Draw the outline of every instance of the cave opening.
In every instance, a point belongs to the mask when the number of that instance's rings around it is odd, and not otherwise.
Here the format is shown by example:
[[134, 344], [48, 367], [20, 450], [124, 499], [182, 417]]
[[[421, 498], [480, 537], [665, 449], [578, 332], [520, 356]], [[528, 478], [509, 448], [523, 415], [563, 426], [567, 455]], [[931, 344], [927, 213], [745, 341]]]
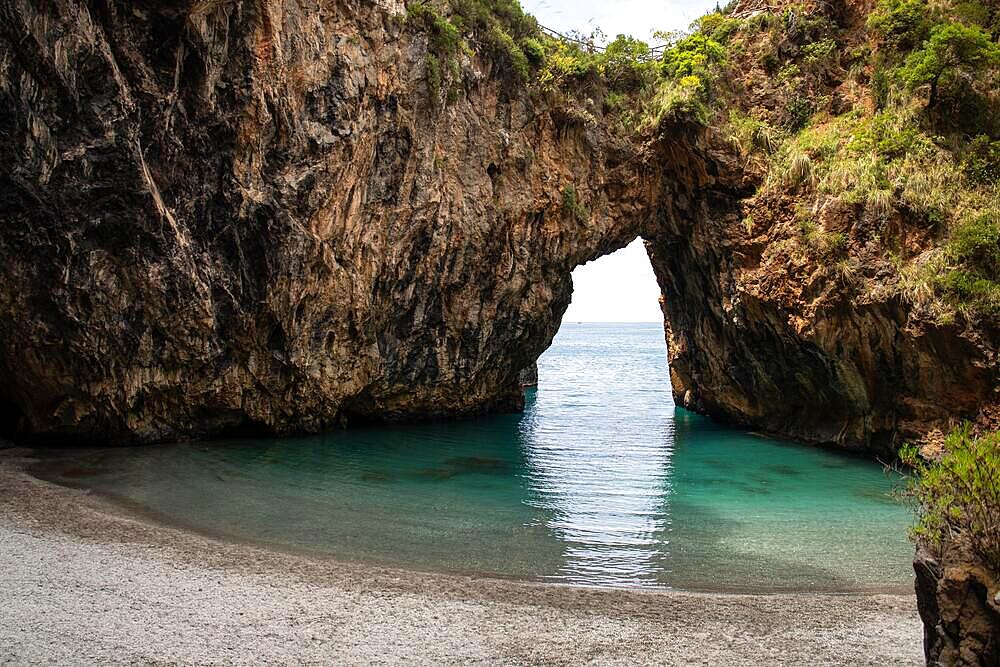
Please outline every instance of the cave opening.
[[628, 378], [646, 377], [653, 383], [663, 406], [673, 409], [673, 401], [661, 291], [646, 244], [642, 237], [636, 237], [619, 248], [577, 266], [572, 273], [573, 290], [570, 303], [562, 318], [552, 344], [534, 366], [531, 381], [521, 381], [524, 387], [544, 387], [549, 382], [558, 383], [565, 379], [567, 369], [564, 365], [569, 348], [578, 367], [579, 378], [593, 378], [597, 369], [602, 369], [605, 377], [598, 381], [627, 393], [632, 389]]
[[663, 323], [663, 316], [660, 304], [660, 289], [653, 271], [643, 240], [638, 237], [625, 247], [579, 266], [573, 272], [573, 299], [563, 318], [563, 322], [618, 323]]

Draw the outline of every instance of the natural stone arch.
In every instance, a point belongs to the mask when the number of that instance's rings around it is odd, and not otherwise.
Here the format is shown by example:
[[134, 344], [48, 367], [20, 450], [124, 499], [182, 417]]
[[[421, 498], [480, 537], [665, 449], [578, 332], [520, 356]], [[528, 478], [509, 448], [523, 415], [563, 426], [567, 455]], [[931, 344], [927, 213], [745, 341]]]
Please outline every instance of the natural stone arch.
[[40, 9], [22, 2], [7, 10], [0, 48], [10, 66], [0, 82], [0, 95], [11, 112], [0, 117], [0, 211], [0, 393], [26, 431], [41, 436], [151, 441], [212, 434], [247, 425], [282, 432], [328, 429], [355, 415], [384, 419], [457, 415], [516, 407], [521, 399], [516, 375], [546, 348], [569, 301], [571, 269], [643, 236], [664, 296], [675, 390], [685, 405], [744, 424], [804, 439], [863, 447], [978, 408], [996, 385], [996, 366], [974, 344], [941, 327], [912, 334], [904, 304], [890, 302], [816, 312], [800, 291], [763, 281], [766, 229], [757, 241], [744, 231], [740, 201], [752, 190], [725, 140], [692, 125], [663, 126], [654, 138], [624, 138], [612, 130], [596, 101], [582, 117], [534, 99], [475, 57], [462, 63], [462, 88], [455, 104], [434, 106], [424, 77], [425, 42], [402, 27], [392, 8], [341, 2], [267, 4], [267, 20], [259, 20], [260, 3], [108, 3], [100, 14], [78, 0], [57, 0]]

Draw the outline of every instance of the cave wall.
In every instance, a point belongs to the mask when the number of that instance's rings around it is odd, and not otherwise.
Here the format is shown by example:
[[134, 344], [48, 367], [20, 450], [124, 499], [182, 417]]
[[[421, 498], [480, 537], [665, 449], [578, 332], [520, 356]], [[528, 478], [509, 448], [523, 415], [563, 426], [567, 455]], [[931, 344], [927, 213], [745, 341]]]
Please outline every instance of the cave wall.
[[995, 333], [954, 323], [940, 324], [924, 319], [896, 294], [869, 295], [847, 288], [828, 266], [813, 267], [802, 274], [777, 248], [788, 240], [786, 229], [746, 231], [740, 202], [731, 195], [736, 189], [706, 194], [702, 215], [682, 219], [682, 226], [646, 243], [661, 288], [673, 391], [677, 405], [748, 428], [790, 438], [892, 458], [900, 445], [936, 429], [947, 431], [959, 419], [975, 419], [984, 408], [997, 402], [1000, 380]]

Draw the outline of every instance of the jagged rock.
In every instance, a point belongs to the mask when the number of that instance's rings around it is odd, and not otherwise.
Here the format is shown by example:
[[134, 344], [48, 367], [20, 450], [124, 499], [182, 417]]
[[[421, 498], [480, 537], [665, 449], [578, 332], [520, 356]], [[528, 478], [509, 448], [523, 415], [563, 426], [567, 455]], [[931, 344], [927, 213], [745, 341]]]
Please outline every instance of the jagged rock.
[[539, 382], [538, 369], [537, 363], [533, 363], [521, 371], [519, 375], [519, 383], [521, 387], [532, 387], [537, 386]]
[[[576, 123], [537, 103], [478, 58], [467, 63], [459, 102], [442, 109], [430, 103], [424, 75], [425, 37], [402, 28], [399, 15], [364, 2], [108, 2], [100, 6], [69, 0], [42, 4], [21, 0], [3, 6], [0, 91], [7, 112], [0, 117], [0, 211], [0, 377], [8, 422], [40, 436], [156, 441], [251, 426], [283, 432], [327, 429], [354, 414], [383, 419], [453, 415], [521, 407], [518, 374], [548, 346], [571, 296], [571, 269], [650, 232], [664, 215], [693, 215], [700, 181], [671, 176], [672, 170], [704, 172], [681, 138], [646, 151], [612, 136], [601, 125]], [[571, 187], [590, 213], [587, 219], [563, 210], [563, 192]], [[684, 192], [667, 210], [660, 202]]]
[[1000, 580], [984, 565], [957, 544], [942, 556], [937, 556], [925, 545], [921, 545], [914, 560], [915, 584], [919, 610], [924, 626], [924, 644], [927, 664], [970, 667], [1000, 664]]

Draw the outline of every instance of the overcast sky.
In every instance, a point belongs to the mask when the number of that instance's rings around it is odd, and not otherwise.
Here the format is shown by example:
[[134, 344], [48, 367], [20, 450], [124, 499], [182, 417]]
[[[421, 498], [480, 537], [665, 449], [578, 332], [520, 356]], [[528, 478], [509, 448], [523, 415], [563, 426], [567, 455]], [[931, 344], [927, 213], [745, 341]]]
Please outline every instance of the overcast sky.
[[[662, 322], [662, 315], [658, 303], [659, 289], [641, 241], [637, 240], [623, 250], [577, 268], [573, 273], [574, 287], [573, 301], [563, 319], [568, 322]], [[611, 39], [620, 34], [628, 34], [650, 42], [653, 31], [685, 30], [693, 21], [716, 6], [716, 0], [627, 0], [620, 2], [589, 0], [520, 0], [523, 8], [536, 16], [544, 26], [561, 32], [575, 30], [588, 34], [598, 27]]]
[[537, 17], [541, 24], [556, 31], [576, 30], [585, 34], [591, 33], [594, 28], [599, 28], [611, 39], [620, 34], [628, 34], [647, 41], [651, 40], [653, 31], [668, 31], [685, 29], [696, 19], [716, 6], [716, 0], [635, 0], [613, 1], [587, 0], [521, 0], [522, 7]]
[[661, 322], [663, 318], [659, 305], [660, 292], [641, 239], [637, 240], [622, 250], [579, 267], [573, 273], [574, 290], [572, 302], [563, 319], [564, 322]]

